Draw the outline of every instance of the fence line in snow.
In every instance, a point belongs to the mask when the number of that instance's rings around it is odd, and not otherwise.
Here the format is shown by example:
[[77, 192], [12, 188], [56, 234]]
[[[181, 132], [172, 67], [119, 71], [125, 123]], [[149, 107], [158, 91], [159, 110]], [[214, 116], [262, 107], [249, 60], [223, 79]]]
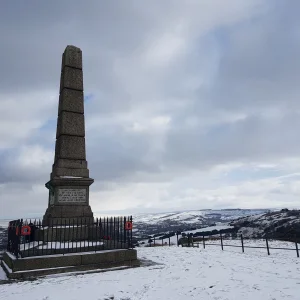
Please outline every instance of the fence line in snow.
[[[275, 247], [270, 246], [270, 241], [273, 240], [284, 241], [288, 241], [274, 238], [268, 236], [262, 239], [254, 238], [248, 240], [264, 240], [265, 242], [265, 246], [250, 246], [244, 243], [249, 238], [244, 238], [241, 233], [240, 238], [233, 238], [229, 239], [225, 237], [225, 236], [221, 234], [217, 235], [215, 234], [211, 235], [207, 235], [200, 237], [199, 236], [195, 237], [191, 234], [187, 234], [186, 238], [178, 238], [181, 233], [177, 232], [176, 235], [176, 243], [179, 248], [180, 244], [183, 247], [198, 247], [202, 245], [204, 250], [208, 246], [219, 246], [223, 251], [225, 247], [230, 247], [241, 248], [244, 254], [246, 248], [261, 249], [266, 249], [269, 256], [271, 254], [269, 250], [280, 250], [295, 251], [298, 258], [299, 258], [299, 249], [297, 241], [297, 238], [295, 238], [295, 248]], [[172, 245], [171, 241], [171, 237], [165, 238], [158, 238], [153, 237], [153, 238], [149, 240], [149, 247], [162, 246], [170, 246]], [[225, 243], [225, 241], [240, 241], [241, 243], [240, 245], [236, 245]], [[215, 240], [220, 242], [218, 243], [209, 243], [210, 240]]]

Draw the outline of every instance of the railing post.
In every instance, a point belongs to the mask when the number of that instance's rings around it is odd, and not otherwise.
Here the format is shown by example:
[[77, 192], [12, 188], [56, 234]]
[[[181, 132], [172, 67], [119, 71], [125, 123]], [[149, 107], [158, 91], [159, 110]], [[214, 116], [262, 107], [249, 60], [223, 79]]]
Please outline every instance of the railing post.
[[203, 237], [203, 247], [205, 250], [205, 243], [204, 234]]
[[243, 236], [241, 233], [241, 239], [242, 249], [243, 254], [244, 252], [244, 247]]
[[266, 243], [268, 255], [270, 255], [269, 247], [268, 240], [267, 236], [264, 238], [266, 239]]
[[95, 240], [96, 244], [94, 249], [96, 253], [97, 249], [98, 243], [98, 218], [96, 218], [95, 221], [96, 223], [94, 224], [95, 236]]
[[[130, 232], [131, 246], [132, 250], [133, 248], [133, 233], [131, 228]], [[130, 221], [132, 225], [133, 219], [132, 221], [132, 216], [130, 216]]]
[[[21, 248], [20, 250], [21, 244], [20, 246], [21, 242], [21, 230], [23, 223], [23, 219], [19, 220], [20, 222], [18, 224], [19, 234], [17, 238], [17, 253], [16, 255], [17, 259], [20, 253], [21, 255]], [[25, 248], [25, 245], [24, 246]]]
[[176, 232], [177, 238], [177, 245], [179, 248], [179, 239], [178, 235], [179, 235], [178, 231]]
[[63, 255], [65, 254], [66, 250], [66, 239], [68, 243], [67, 236], [67, 229], [68, 231], [67, 226], [67, 220], [65, 217], [64, 224], [65, 222], [64, 227], [62, 230], [63, 236], [64, 245], [63, 246], [64, 250], [63, 248]]
[[126, 235], [125, 225], [127, 220], [125, 216], [124, 218], [123, 228], [124, 242], [124, 247], [126, 248], [127, 239], [125, 238], [127, 238]]
[[223, 251], [223, 243], [222, 234], [220, 234], [221, 250], [222, 249]]
[[169, 247], [171, 245], [170, 238], [169, 236]]

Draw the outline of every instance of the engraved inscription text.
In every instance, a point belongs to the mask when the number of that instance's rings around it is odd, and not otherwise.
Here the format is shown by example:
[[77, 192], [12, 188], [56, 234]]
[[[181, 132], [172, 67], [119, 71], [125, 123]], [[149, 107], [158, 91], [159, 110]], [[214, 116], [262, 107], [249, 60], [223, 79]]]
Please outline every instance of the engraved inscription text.
[[77, 202], [75, 203], [81, 202], [85, 202], [86, 200], [86, 189], [59, 189], [58, 192], [58, 202]]

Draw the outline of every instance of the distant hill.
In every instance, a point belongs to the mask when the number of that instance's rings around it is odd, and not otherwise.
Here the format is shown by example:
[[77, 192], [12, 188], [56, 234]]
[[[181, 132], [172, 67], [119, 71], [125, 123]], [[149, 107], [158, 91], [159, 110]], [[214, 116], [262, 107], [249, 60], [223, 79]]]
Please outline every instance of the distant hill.
[[133, 216], [134, 228], [134, 236], [141, 238], [146, 238], [150, 235], [178, 231], [189, 231], [204, 228], [210, 226], [227, 224], [233, 220], [243, 217], [253, 215], [268, 213], [270, 209], [235, 209], [213, 210], [200, 210], [182, 211], [161, 213], [149, 214], [138, 214]]
[[230, 225], [235, 227], [238, 231], [238, 233], [242, 233], [244, 237], [251, 237], [262, 238], [267, 236], [272, 237], [278, 239], [283, 239], [291, 241], [295, 241], [295, 237], [299, 243], [300, 239], [300, 210], [293, 210], [283, 209], [280, 211], [275, 211], [251, 216], [243, 217], [237, 219], [230, 222]]

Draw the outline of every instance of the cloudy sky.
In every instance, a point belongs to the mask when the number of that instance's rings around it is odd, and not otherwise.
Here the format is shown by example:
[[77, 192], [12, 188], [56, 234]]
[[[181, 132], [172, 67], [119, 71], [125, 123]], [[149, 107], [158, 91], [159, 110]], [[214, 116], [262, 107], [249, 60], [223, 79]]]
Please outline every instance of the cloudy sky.
[[75, 45], [83, 50], [87, 156], [91, 177], [95, 179], [90, 191], [90, 202], [95, 212], [144, 212], [215, 208], [300, 207], [300, 139], [298, 131], [300, 127], [300, 2], [296, 0], [198, 0], [64, 1], [2, 1], [0, 14], [0, 217], [41, 216], [44, 212], [48, 202], [48, 191], [43, 185], [48, 181], [54, 157], [54, 152], [61, 60], [61, 55], [67, 45]]

